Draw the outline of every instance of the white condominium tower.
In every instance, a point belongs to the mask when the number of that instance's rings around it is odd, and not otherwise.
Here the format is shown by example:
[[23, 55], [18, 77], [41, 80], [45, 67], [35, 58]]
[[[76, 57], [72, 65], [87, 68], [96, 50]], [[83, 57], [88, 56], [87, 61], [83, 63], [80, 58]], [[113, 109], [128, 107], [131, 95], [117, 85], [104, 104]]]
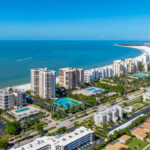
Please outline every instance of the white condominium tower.
[[122, 120], [123, 116], [122, 108], [118, 105], [114, 105], [114, 106], [108, 108], [102, 111], [96, 112], [94, 115], [94, 120], [96, 125], [99, 126], [103, 127], [106, 122], [108, 123], [112, 122], [115, 123], [119, 121], [120, 120]]
[[25, 104], [26, 104], [26, 95], [25, 91], [19, 89], [11, 88], [7, 88], [5, 89], [1, 89], [0, 92], [0, 109], [1, 109], [5, 110], [14, 108], [14, 106], [21, 106]]
[[96, 73], [95, 69], [91, 69], [89, 70], [85, 70], [84, 73], [84, 83], [89, 83], [89, 84], [96, 79]]
[[56, 93], [56, 73], [55, 71], [51, 71], [46, 68], [38, 68], [36, 69], [31, 69], [31, 88], [33, 95], [37, 95], [43, 98], [48, 99], [54, 98]]
[[114, 74], [115, 76], [126, 75], [126, 70], [124, 66], [124, 62], [120, 60], [115, 60], [113, 64]]
[[84, 81], [85, 83], [89, 83], [89, 84], [95, 80], [97, 79], [101, 79], [106, 77], [110, 77], [114, 76], [113, 66], [111, 65], [103, 67], [93, 69], [87, 70], [84, 71]]
[[84, 82], [84, 70], [82, 69], [70, 68], [66, 67], [68, 68], [61, 68], [59, 71], [59, 84], [60, 86], [65, 88], [68, 89], [72, 89], [76, 88], [79, 84]]
[[124, 64], [127, 72], [129, 74], [137, 73], [136, 72], [138, 69], [138, 61], [134, 59], [128, 58], [130, 59], [125, 59], [125, 60]]
[[104, 67], [98, 68], [95, 69], [96, 75], [96, 79], [100, 79], [108, 77], [112, 77], [114, 74], [113, 70], [113, 66], [111, 65], [109, 65]]
[[125, 61], [118, 60], [114, 61], [113, 66], [114, 71], [114, 75], [118, 76], [123, 75], [131, 74], [136, 73], [139, 69], [139, 61], [138, 60], [129, 58], [130, 59], [125, 59]]

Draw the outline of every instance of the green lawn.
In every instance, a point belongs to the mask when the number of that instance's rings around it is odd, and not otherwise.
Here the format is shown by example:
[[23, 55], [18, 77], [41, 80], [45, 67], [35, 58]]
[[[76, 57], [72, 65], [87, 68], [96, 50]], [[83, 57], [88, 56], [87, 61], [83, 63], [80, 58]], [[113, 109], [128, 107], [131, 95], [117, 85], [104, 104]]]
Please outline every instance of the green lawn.
[[130, 150], [142, 150], [147, 144], [148, 146], [148, 143], [144, 141], [140, 140], [135, 137], [133, 138], [132, 138], [131, 142], [130, 142], [126, 145], [128, 146]]
[[145, 149], [146, 150], [150, 150], [150, 145]]
[[135, 91], [134, 91], [128, 94], [129, 95], [135, 94], [141, 92], [141, 90], [137, 90]]
[[127, 105], [129, 106], [133, 104], [141, 102], [140, 97], [139, 96], [138, 98], [131, 100], [125, 103], [129, 104]]

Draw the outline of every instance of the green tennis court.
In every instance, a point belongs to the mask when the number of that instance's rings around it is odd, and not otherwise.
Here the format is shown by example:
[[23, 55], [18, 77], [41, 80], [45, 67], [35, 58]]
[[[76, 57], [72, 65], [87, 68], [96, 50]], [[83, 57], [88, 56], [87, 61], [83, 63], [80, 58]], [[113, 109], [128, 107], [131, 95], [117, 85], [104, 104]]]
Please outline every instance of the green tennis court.
[[132, 105], [133, 110], [134, 109], [137, 109], [143, 107], [145, 105], [138, 103], [136, 103]]
[[58, 107], [62, 107], [63, 109], [67, 109], [68, 106], [73, 107], [73, 106], [77, 106], [82, 104], [82, 102], [77, 101], [67, 98], [61, 98], [63, 99], [59, 99], [53, 102], [53, 104], [57, 105]]

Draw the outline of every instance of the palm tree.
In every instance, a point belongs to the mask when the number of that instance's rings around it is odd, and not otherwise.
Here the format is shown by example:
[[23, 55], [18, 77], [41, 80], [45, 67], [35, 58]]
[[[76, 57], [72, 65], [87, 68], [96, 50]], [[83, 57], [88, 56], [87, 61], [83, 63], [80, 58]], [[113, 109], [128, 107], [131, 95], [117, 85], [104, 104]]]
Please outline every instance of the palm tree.
[[43, 125], [41, 123], [37, 123], [35, 126], [36, 132], [37, 130], [39, 134], [42, 134], [43, 129]]

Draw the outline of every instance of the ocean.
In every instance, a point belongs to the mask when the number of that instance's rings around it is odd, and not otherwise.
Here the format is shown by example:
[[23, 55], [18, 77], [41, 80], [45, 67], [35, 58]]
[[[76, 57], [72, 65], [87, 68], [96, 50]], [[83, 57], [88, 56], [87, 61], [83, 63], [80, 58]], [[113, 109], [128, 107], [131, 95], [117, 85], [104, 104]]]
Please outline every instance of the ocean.
[[127, 41], [0, 41], [0, 88], [17, 85], [24, 84], [30, 82], [30, 69], [33, 68], [47, 67], [51, 70], [55, 70], [58, 77], [58, 72], [59, 68], [66, 67], [81, 67], [85, 69], [88, 69], [102, 66], [112, 64], [113, 60], [120, 59], [124, 60], [126, 58], [132, 58], [140, 55], [142, 52], [136, 49], [118, 46], [113, 45], [119, 43], [135, 43], [135, 41], [131, 42]]

